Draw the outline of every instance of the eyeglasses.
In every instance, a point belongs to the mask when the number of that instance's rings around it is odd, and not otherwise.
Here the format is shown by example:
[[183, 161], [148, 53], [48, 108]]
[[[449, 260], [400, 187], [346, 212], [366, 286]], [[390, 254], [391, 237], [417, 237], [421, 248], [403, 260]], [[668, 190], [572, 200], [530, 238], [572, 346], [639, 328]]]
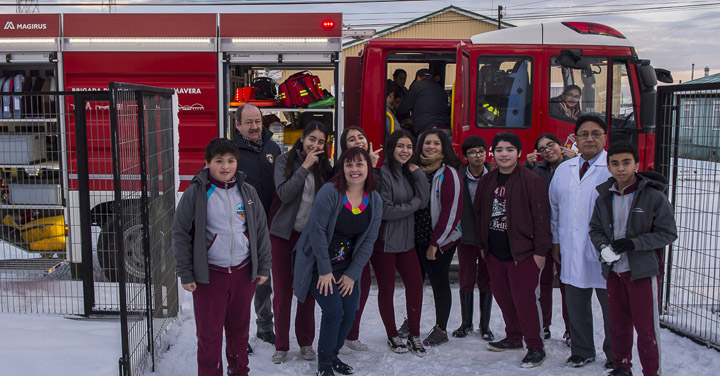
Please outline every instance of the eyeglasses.
[[467, 153], [467, 156], [473, 158], [479, 157], [484, 155], [485, 153], [478, 152], [472, 151], [471, 151]]
[[594, 131], [592, 132], [585, 132], [577, 134], [576, 135], [577, 138], [582, 139], [587, 139], [591, 136], [595, 139], [602, 137], [606, 133], [598, 131]]
[[574, 99], [578, 100], [582, 97], [580, 95], [576, 95], [566, 94], [565, 97]]
[[551, 149], [555, 147], [556, 143], [554, 141], [550, 141], [543, 147], [541, 147], [536, 150], [541, 154], [545, 153], [546, 151], [550, 151]]

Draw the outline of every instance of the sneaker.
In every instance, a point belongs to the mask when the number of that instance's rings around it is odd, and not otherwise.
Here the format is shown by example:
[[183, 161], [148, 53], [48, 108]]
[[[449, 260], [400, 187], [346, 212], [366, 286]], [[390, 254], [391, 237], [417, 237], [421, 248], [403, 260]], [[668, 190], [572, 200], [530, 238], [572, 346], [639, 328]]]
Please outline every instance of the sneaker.
[[595, 361], [595, 357], [591, 357], [585, 358], [575, 355], [571, 355], [566, 361], [566, 365], [571, 367], [578, 368], [582, 367], [587, 364]]
[[512, 342], [506, 338], [499, 341], [493, 342], [489, 342], [486, 347], [491, 351], [501, 352], [511, 350], [520, 350], [524, 349], [523, 342]]
[[404, 320], [402, 324], [398, 330], [398, 336], [403, 339], [407, 338], [409, 334], [409, 328], [408, 319], [404, 317]]
[[613, 369], [609, 374], [608, 372], [608, 376], [632, 376], [632, 372], [630, 371], [626, 371], [619, 369]]
[[254, 351], [250, 344], [248, 342], [247, 349], [247, 354], [249, 355], [253, 355], [254, 353]]
[[551, 337], [550, 326], [547, 326], [543, 328], [543, 338], [546, 339], [550, 339]]
[[347, 346], [348, 345], [343, 345], [339, 351], [339, 354], [342, 355], [348, 355], [352, 353], [352, 349]]
[[289, 351], [275, 351], [272, 356], [271, 360], [273, 364], [280, 364], [284, 362], [285, 362], [288, 352]]
[[448, 342], [448, 337], [446, 331], [440, 329], [438, 325], [436, 324], [425, 339], [423, 341], [424, 346], [438, 346]]
[[365, 351], [369, 350], [369, 347], [365, 344], [363, 343], [359, 340], [345, 340], [344, 346], [342, 347], [347, 347], [353, 350], [358, 351]]
[[336, 357], [332, 362], [332, 369], [337, 372], [344, 375], [349, 375], [354, 373], [354, 368], [349, 365], [340, 360], [340, 359]]
[[571, 341], [570, 332], [566, 330], [563, 335], [563, 339], [565, 340], [567, 346], [570, 347], [571, 345]]
[[396, 337], [394, 337], [388, 338], [387, 343], [388, 346], [391, 350], [392, 351], [396, 353], [407, 353], [408, 349], [402, 341], [397, 335]]
[[302, 358], [306, 360], [311, 361], [316, 359], [316, 353], [312, 346], [301, 346], [300, 351]]
[[417, 336], [409, 336], [407, 342], [407, 346], [411, 352], [415, 355], [419, 357], [423, 357], [426, 355], [426, 351], [419, 337]]
[[606, 370], [613, 370], [614, 368], [613, 361], [611, 360], [606, 360], [604, 366]]
[[533, 368], [541, 365], [545, 361], [546, 357], [545, 351], [543, 349], [533, 348], [529, 348], [526, 355], [523, 359], [521, 363], [521, 368]]
[[276, 337], [274, 332], [272, 331], [269, 331], [265, 332], [257, 332], [257, 338], [265, 342], [269, 343], [273, 345], [275, 344]]
[[332, 367], [328, 366], [324, 366], [326, 367], [318, 367], [317, 371], [316, 372], [316, 376], [335, 376], [335, 374], [333, 371]]

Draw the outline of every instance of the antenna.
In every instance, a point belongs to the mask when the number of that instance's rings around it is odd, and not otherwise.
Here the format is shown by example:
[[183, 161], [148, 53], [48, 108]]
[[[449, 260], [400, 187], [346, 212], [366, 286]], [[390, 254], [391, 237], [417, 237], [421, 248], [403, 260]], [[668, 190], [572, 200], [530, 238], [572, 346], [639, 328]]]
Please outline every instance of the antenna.
[[16, 13], [21, 14], [26, 14], [39, 13], [39, 9], [38, 0], [16, 0]]

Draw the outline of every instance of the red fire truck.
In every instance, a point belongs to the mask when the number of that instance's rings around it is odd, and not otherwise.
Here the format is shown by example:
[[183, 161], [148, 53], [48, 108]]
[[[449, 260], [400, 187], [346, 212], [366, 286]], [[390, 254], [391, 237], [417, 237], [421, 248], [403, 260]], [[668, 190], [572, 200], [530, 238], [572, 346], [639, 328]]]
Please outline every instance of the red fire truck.
[[655, 88], [657, 81], [656, 74], [648, 60], [639, 59], [635, 49], [629, 40], [615, 29], [604, 25], [582, 22], [561, 22], [510, 28], [476, 35], [468, 40], [415, 40], [381, 39], [371, 40], [358, 57], [347, 57], [345, 68], [345, 127], [356, 125], [363, 128], [374, 145], [382, 144], [384, 136], [385, 96], [386, 81], [397, 68], [414, 67], [408, 73], [408, 84], [414, 77], [415, 69], [430, 68], [435, 79], [450, 92], [451, 123], [454, 144], [459, 155], [461, 142], [469, 135], [479, 135], [489, 142], [498, 132], [511, 131], [522, 137], [524, 155], [533, 151], [535, 139], [542, 133], [554, 133], [571, 148], [574, 143], [574, 118], [552, 110], [561, 100], [566, 89], [577, 88], [579, 113], [599, 113], [610, 124], [609, 141], [629, 140], [639, 147], [642, 169], [652, 169], [654, 164]]
[[[229, 105], [235, 99], [236, 89], [249, 86], [257, 76], [276, 74], [280, 80], [295, 72], [307, 70], [325, 77], [324, 87], [337, 97], [341, 57], [341, 13], [292, 14], [22, 14], [0, 15], [0, 54], [5, 57], [0, 63], [0, 80], [27, 83], [30, 91], [84, 91], [107, 90], [109, 82], [123, 82], [175, 89], [178, 98], [179, 168], [180, 191], [185, 189], [196, 172], [203, 167], [204, 149], [210, 139], [221, 136], [232, 136], [234, 108]], [[38, 258], [65, 259], [74, 264], [81, 263], [77, 177], [74, 156], [73, 123], [61, 116], [50, 118], [22, 113], [19, 106], [17, 113], [0, 114], [0, 183], [1, 189], [0, 217], [3, 221], [0, 260], [18, 256], [6, 249], [24, 249]], [[91, 207], [95, 224], [109, 233], [115, 232], [111, 215], [112, 172], [104, 161], [110, 160], [109, 136], [108, 108], [93, 108], [104, 120], [89, 128]], [[309, 117], [322, 119], [337, 131], [341, 117], [336, 109], [280, 108], [276, 106], [262, 111], [276, 114], [292, 128], [296, 128]], [[140, 274], [143, 255], [126, 248], [126, 262]], [[128, 231], [126, 244], [140, 244], [131, 240], [139, 235]], [[297, 136], [297, 129], [288, 129], [286, 142]], [[24, 146], [12, 153], [10, 146], [19, 142]], [[99, 262], [110, 265], [112, 260], [101, 257]], [[13, 91], [14, 85], [8, 85], [3, 91]], [[17, 158], [18, 154], [31, 155], [27, 158]]]

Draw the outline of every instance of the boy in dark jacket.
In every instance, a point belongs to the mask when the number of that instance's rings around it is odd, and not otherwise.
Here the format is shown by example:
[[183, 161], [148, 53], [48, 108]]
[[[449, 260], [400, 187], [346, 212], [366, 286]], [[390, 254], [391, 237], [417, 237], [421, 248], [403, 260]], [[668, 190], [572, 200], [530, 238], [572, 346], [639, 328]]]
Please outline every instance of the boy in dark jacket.
[[501, 309], [505, 323], [506, 338], [496, 342], [488, 342], [488, 348], [492, 351], [523, 350], [523, 338], [528, 351], [521, 363], [521, 367], [529, 368], [541, 365], [546, 357], [542, 337], [542, 315], [538, 300], [539, 296], [539, 277], [552, 242], [550, 227], [550, 207], [546, 185], [538, 175], [518, 164], [522, 146], [518, 136], [510, 132], [503, 132], [495, 136], [492, 143], [494, 158], [498, 168], [484, 175], [478, 184], [474, 206], [477, 223], [478, 245], [485, 260], [490, 278], [493, 295]]
[[666, 183], [663, 177], [655, 173], [637, 173], [639, 159], [637, 149], [628, 143], [618, 143], [611, 145], [607, 153], [608, 169], [613, 176], [596, 188], [599, 193], [590, 224], [590, 239], [600, 254], [603, 275], [607, 281], [608, 304], [611, 323], [610, 330], [614, 370], [609, 374], [616, 376], [632, 375], [632, 358], [633, 326], [638, 334], [638, 351], [644, 375], [656, 375], [660, 374], [658, 299], [662, 248], [673, 242], [677, 237], [676, 225], [671, 207], [665, 195]]
[[205, 155], [206, 167], [195, 176], [179, 202], [173, 221], [173, 247], [177, 273], [185, 290], [192, 293], [198, 341], [197, 361], [198, 365], [198, 375], [222, 375], [222, 336], [224, 327], [226, 340], [227, 375], [247, 375], [249, 371], [247, 350], [250, 321], [250, 306], [256, 285], [267, 281], [271, 266], [270, 244], [265, 213], [260, 200], [254, 188], [245, 182], [245, 174], [237, 171], [238, 150], [230, 140], [219, 138], [208, 143]]

